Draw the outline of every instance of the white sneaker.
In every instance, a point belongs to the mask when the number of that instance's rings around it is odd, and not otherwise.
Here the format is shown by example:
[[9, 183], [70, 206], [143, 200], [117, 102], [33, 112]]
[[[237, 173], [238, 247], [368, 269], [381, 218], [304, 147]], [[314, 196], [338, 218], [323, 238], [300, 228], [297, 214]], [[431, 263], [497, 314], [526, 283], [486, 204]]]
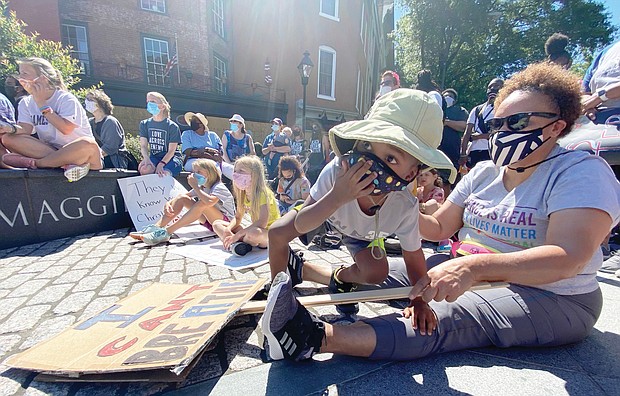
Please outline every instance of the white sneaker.
[[74, 182], [79, 180], [87, 175], [90, 169], [90, 164], [88, 163], [84, 165], [68, 165], [64, 167], [65, 171], [64, 170], [64, 175], [68, 180], [70, 182]]
[[620, 270], [619, 270], [615, 272], [615, 276], [619, 278], [620, 278]]

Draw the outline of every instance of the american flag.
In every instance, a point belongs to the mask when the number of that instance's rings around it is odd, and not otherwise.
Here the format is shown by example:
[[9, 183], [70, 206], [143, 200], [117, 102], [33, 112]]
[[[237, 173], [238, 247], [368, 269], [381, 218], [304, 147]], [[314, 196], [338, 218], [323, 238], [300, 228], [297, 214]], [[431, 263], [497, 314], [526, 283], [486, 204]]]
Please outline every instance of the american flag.
[[178, 58], [177, 54], [173, 54], [175, 55], [171, 58], [169, 60], [166, 64], [164, 71], [164, 76], [168, 76], [170, 73], [173, 67], [178, 64]]

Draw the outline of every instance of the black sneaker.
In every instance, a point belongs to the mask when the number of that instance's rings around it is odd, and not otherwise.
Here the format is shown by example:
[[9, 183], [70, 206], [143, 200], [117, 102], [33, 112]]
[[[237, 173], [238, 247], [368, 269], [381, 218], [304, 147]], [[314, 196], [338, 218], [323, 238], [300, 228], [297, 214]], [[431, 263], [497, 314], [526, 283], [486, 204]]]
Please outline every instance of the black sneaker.
[[240, 241], [232, 244], [230, 249], [233, 254], [240, 257], [245, 255], [251, 251], [253, 247], [250, 244]]
[[251, 300], [258, 301], [262, 301], [267, 300], [268, 294], [271, 287], [271, 283], [266, 283], [260, 290], [256, 292], [256, 293], [251, 299]]
[[[333, 271], [330, 278], [330, 282], [328, 286], [328, 290], [332, 293], [346, 293], [351, 292], [356, 290], [358, 285], [353, 283], [343, 282], [337, 279], [337, 274], [346, 267], [342, 266], [341, 267]], [[343, 315], [356, 315], [359, 311], [359, 303], [350, 303], [348, 304], [340, 304], [336, 305], [336, 308], [339, 313]]]
[[267, 351], [271, 359], [276, 360], [287, 359], [297, 361], [308, 359], [319, 352], [322, 342], [325, 337], [324, 323], [312, 314], [295, 299], [292, 292], [292, 284], [288, 274], [281, 272], [274, 278], [269, 294], [265, 311], [261, 320], [261, 325], [267, 344]]
[[292, 283], [293, 287], [303, 282], [302, 275], [302, 269], [305, 261], [303, 258], [303, 253], [295, 253], [289, 246], [289, 252], [287, 262], [287, 267]]

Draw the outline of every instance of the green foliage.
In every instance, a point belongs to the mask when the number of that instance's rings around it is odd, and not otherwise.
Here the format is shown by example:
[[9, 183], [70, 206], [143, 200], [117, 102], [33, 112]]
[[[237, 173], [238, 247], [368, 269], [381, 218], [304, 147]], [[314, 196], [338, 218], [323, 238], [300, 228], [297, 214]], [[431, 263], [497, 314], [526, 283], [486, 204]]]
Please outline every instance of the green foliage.
[[[38, 34], [28, 34], [24, 32], [25, 23], [17, 18], [14, 12], [8, 12], [7, 0], [0, 0], [0, 76], [15, 75], [18, 71], [16, 60], [23, 57], [40, 57], [50, 61], [55, 68], [61, 72], [66, 85], [70, 88], [80, 81], [78, 76], [81, 72], [79, 62], [70, 55], [71, 47], [63, 47], [61, 43], [48, 40], [38, 40]], [[86, 92], [96, 87], [86, 89], [72, 90], [75, 95], [82, 99]]]
[[140, 147], [139, 137], [133, 135], [129, 133], [125, 133], [125, 142], [127, 150], [132, 153], [135, 158], [139, 162], [143, 159], [141, 154]]
[[545, 59], [544, 43], [553, 32], [562, 32], [570, 37], [569, 50], [578, 61], [574, 71], [583, 70], [582, 60], [589, 60], [594, 52], [610, 42], [617, 28], [612, 25], [603, 5], [592, 0], [550, 1], [532, 0], [399, 0], [407, 13], [399, 21], [395, 36], [397, 44], [397, 61], [407, 81], [415, 82], [417, 72], [424, 68], [431, 70], [437, 83], [443, 88], [453, 87], [458, 91], [460, 103], [469, 108], [485, 100], [486, 83], [497, 76], [506, 78], [528, 64]]

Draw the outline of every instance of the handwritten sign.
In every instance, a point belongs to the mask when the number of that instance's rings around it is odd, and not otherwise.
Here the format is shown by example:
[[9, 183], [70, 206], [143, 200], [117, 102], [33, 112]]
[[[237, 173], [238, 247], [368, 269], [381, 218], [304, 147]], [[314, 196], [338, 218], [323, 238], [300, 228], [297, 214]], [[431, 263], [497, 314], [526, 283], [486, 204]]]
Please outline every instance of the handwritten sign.
[[97, 314], [50, 339], [19, 354], [11, 356], [6, 362], [9, 366], [57, 375], [77, 376], [99, 373], [113, 373], [166, 368], [177, 374], [183, 371], [240, 309], [241, 305], [252, 297], [264, 283], [263, 278], [258, 280], [236, 281], [225, 280], [199, 285], [175, 284], [154, 284], [128, 297]]
[[125, 205], [130, 215], [136, 230], [140, 230], [145, 226], [156, 223], [161, 217], [165, 203], [169, 201], [176, 196], [187, 191], [180, 183], [171, 176], [160, 177], [155, 174], [126, 178], [122, 178], [117, 180], [124, 199]]
[[241, 257], [236, 256], [224, 248], [223, 243], [218, 239], [181, 246], [169, 250], [170, 253], [179, 255], [190, 258], [213, 265], [221, 266], [233, 270], [240, 270], [258, 267], [264, 264], [268, 263], [268, 250], [254, 247], [252, 251]]

